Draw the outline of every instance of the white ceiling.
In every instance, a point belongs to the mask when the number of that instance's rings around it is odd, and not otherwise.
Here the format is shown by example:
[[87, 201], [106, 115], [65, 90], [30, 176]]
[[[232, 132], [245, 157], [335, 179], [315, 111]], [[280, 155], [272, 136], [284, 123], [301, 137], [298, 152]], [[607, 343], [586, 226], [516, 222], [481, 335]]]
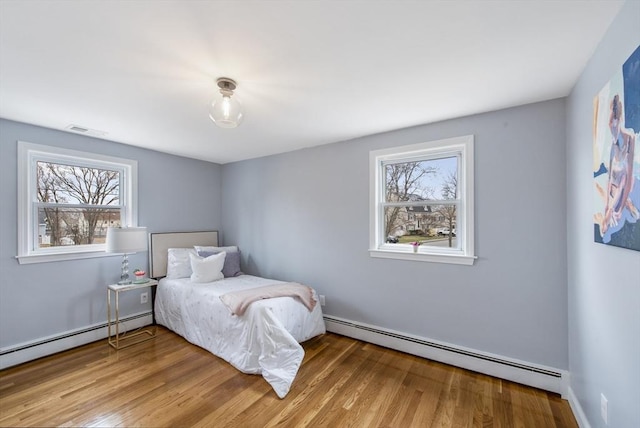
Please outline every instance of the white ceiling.
[[[71, 124], [105, 132], [104, 139], [180, 155], [222, 163], [268, 155], [446, 119], [566, 96], [624, 1], [530, 0], [371, 1], [56, 1], [24, 1], [0, 0], [0, 117], [62, 130]], [[216, 77], [228, 76], [238, 81], [237, 95], [245, 108], [245, 120], [237, 129], [219, 129], [208, 117], [208, 104], [217, 93]]]

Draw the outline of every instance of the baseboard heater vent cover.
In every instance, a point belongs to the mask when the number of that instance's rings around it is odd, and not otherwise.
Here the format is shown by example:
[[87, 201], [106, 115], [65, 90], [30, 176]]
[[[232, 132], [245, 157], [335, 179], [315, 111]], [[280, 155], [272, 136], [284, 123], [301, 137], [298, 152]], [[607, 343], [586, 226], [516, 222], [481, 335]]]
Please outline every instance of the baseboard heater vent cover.
[[324, 316], [328, 331], [395, 349], [400, 351], [486, 374], [548, 390], [565, 395], [565, 391], [568, 372], [541, 367], [480, 352], [405, 334], [331, 316]]

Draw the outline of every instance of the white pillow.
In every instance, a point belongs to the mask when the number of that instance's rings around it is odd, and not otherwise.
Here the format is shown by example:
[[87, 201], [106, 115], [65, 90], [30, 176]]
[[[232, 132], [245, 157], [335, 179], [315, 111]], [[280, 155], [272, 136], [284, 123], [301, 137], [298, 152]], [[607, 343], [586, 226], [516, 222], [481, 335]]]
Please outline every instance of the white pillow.
[[193, 272], [190, 277], [192, 282], [201, 283], [213, 282], [224, 278], [222, 271], [226, 255], [225, 251], [205, 258], [200, 257], [192, 253], [189, 254], [191, 267]]
[[190, 248], [168, 248], [167, 270], [166, 277], [171, 279], [186, 278], [191, 277], [192, 271], [189, 256], [190, 253], [196, 255], [195, 249]]
[[219, 253], [224, 251], [225, 252], [237, 252], [239, 247], [235, 246], [227, 246], [223, 247], [209, 246], [194, 246], [195, 251], [198, 252], [208, 252]]

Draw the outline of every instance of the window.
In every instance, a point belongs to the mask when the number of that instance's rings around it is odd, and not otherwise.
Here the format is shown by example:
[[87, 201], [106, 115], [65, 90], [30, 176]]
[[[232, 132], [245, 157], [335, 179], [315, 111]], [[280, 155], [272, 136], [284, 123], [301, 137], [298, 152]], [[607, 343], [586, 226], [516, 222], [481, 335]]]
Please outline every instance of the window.
[[473, 240], [474, 235], [473, 188], [473, 135], [375, 151], [370, 152], [370, 256], [378, 257], [472, 265], [475, 258]]
[[106, 232], [108, 227], [137, 226], [136, 196], [137, 190], [137, 162], [129, 160], [58, 148], [18, 142], [18, 259], [21, 264], [104, 256]]

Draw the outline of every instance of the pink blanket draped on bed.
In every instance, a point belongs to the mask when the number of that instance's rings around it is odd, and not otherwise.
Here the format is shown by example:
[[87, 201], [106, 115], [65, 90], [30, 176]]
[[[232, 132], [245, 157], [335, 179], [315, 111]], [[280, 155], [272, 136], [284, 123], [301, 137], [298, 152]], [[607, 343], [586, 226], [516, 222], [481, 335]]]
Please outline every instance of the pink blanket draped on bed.
[[265, 286], [227, 293], [220, 296], [221, 301], [228, 307], [232, 314], [239, 316], [243, 315], [250, 304], [259, 300], [280, 297], [293, 297], [299, 299], [311, 312], [317, 303], [313, 295], [313, 291], [311, 287], [296, 283], [291, 282], [281, 284]]

